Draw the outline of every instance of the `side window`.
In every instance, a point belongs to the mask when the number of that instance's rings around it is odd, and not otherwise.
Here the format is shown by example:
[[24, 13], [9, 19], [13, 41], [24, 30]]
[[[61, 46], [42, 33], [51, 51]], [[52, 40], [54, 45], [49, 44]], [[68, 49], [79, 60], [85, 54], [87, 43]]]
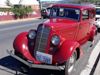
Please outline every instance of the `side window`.
[[89, 18], [89, 11], [87, 10], [83, 10], [82, 13], [82, 20], [90, 19]]
[[90, 10], [89, 16], [92, 20], [95, 16], [95, 10]]
[[64, 8], [60, 8], [59, 11], [59, 16], [62, 17], [64, 16]]

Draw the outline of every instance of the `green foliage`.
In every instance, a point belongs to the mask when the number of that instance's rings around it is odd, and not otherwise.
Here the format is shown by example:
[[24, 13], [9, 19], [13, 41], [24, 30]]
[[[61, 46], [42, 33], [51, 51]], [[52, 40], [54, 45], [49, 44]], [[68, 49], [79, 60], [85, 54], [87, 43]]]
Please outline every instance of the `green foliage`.
[[16, 18], [22, 18], [26, 16], [30, 13], [32, 12], [32, 8], [29, 6], [16, 5], [12, 6], [11, 10], [15, 15]]
[[11, 9], [10, 10], [14, 13], [16, 18], [22, 18], [26, 16], [33, 11], [31, 7], [32, 6], [28, 6], [20, 5], [20, 2], [23, 0], [20, 0], [18, 5], [12, 5], [10, 1], [11, 0], [6, 0], [6, 4], [9, 6], [11, 6]]

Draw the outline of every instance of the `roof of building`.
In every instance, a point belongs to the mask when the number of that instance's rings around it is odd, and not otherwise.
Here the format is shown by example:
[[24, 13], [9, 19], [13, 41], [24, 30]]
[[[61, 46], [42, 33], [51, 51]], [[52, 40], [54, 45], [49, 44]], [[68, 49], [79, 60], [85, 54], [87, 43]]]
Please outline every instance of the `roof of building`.
[[12, 8], [10, 6], [2, 5], [0, 5], [0, 8]]
[[[17, 4], [28, 5], [38, 5], [40, 3], [36, 0], [9, 0], [12, 5], [16, 4], [19, 5]], [[0, 0], [0, 5], [1, 5], [5, 6], [3, 5], [7, 6], [6, 5], [7, 0]]]

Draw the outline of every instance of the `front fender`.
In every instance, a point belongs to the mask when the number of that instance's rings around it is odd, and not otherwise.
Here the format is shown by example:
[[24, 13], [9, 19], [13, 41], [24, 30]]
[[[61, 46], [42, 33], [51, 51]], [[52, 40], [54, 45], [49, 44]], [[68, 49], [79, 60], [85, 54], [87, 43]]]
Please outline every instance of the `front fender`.
[[14, 49], [18, 52], [23, 53], [24, 51], [28, 51], [28, 46], [27, 48], [28, 42], [27, 36], [28, 32], [23, 32], [18, 35], [17, 36], [14, 41], [13, 44]]
[[13, 46], [15, 50], [16, 51], [20, 53], [27, 59], [34, 62], [34, 63], [38, 63], [35, 59], [31, 54], [32, 51], [29, 50], [28, 41], [29, 41], [27, 37], [28, 33], [29, 32], [23, 32], [19, 34], [15, 39], [13, 43]]
[[69, 58], [76, 49], [76, 48], [80, 48], [80, 44], [78, 42], [74, 41], [65, 41], [62, 45], [57, 53], [55, 54], [54, 59], [59, 63], [63, 63], [69, 59]]

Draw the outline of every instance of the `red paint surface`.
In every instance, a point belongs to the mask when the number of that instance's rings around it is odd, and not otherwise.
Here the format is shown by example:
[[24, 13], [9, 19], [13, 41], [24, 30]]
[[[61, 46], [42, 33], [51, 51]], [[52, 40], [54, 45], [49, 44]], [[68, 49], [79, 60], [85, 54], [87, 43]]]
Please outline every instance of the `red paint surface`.
[[[31, 51], [29, 50], [29, 47], [28, 47], [28, 38], [27, 38], [28, 32], [23, 32], [21, 33], [17, 36], [16, 39], [14, 40], [13, 46], [16, 51], [21, 53], [27, 59], [34, 62], [35, 64], [38, 64], [40, 62], [36, 60], [36, 59], [31, 55], [31, 53], [30, 53]], [[33, 51], [33, 50], [32, 51]]]
[[[48, 38], [48, 44], [45, 51], [47, 52], [45, 53], [49, 53], [51, 45], [50, 47], [50, 45], [52, 36], [56, 34], [57, 35], [60, 37], [61, 41], [58, 47], [58, 49], [53, 55], [52, 53], [53, 57], [53, 61], [54, 65], [56, 63], [63, 63], [67, 60], [69, 59], [69, 58], [72, 54], [76, 48], [79, 48], [81, 53], [78, 55], [81, 56], [83, 52], [82, 51], [80, 48], [80, 46], [86, 42], [90, 39], [93, 38], [96, 31], [96, 27], [92, 24], [89, 23], [91, 22], [91, 18], [90, 18], [86, 20], [82, 20], [82, 13], [81, 11], [80, 20], [81, 21], [70, 20], [72, 19], [66, 19], [58, 18], [54, 19], [52, 18], [43, 23], [43, 25], [50, 27], [50, 30], [51, 28], [50, 34]], [[27, 35], [25, 34], [27, 33], [22, 33], [18, 36], [17, 37], [14, 42], [15, 46], [14, 44], [15, 51], [16, 50], [23, 54], [28, 60], [33, 60], [31, 61], [36, 62], [36, 59], [35, 61], [34, 56], [30, 56], [31, 52], [30, 54], [29, 49], [28, 43], [27, 45], [29, 39], [25, 39]], [[82, 11], [85, 9], [89, 9], [90, 11], [90, 7], [92, 9], [91, 7], [81, 6], [77, 7], [79, 6], [69, 6], [67, 7], [78, 8]], [[24, 43], [27, 48], [27, 50], [22, 47], [22, 43], [23, 45]], [[57, 6], [66, 7], [68, 6], [60, 5], [54, 5]], [[32, 49], [32, 53], [34, 50], [35, 49]], [[94, 17], [92, 20], [93, 21], [94, 21]]]

